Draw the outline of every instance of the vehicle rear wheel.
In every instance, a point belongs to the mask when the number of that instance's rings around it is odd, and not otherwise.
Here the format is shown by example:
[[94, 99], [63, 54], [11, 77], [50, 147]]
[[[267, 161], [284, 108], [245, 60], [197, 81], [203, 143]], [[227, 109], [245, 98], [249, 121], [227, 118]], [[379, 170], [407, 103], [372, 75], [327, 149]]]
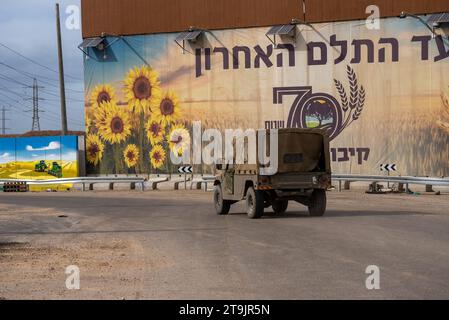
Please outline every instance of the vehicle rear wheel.
[[272, 207], [273, 211], [277, 214], [282, 214], [286, 212], [288, 207], [288, 200], [277, 200], [273, 202]]
[[325, 190], [321, 189], [315, 189], [312, 194], [311, 198], [310, 199], [310, 203], [308, 207], [310, 216], [316, 217], [320, 217], [323, 216], [326, 210], [326, 203], [327, 201], [326, 194]]
[[247, 214], [250, 219], [258, 219], [262, 217], [264, 212], [264, 207], [265, 207], [263, 195], [260, 191], [255, 191], [253, 187], [250, 187], [247, 192], [246, 197]]
[[216, 185], [214, 189], [214, 203], [217, 215], [226, 215], [229, 213], [231, 205], [231, 201], [223, 199], [223, 195], [221, 185]]

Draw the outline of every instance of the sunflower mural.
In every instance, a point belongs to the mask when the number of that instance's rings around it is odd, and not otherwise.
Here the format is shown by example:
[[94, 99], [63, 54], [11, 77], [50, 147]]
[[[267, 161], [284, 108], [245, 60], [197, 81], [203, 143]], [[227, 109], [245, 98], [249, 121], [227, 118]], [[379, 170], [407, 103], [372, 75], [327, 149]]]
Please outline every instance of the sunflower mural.
[[115, 92], [111, 85], [105, 84], [96, 85], [92, 92], [90, 100], [91, 105], [95, 108], [99, 107], [102, 103], [115, 103], [116, 101], [116, 97]]
[[129, 118], [127, 112], [113, 103], [108, 102], [106, 103], [102, 103], [101, 107], [105, 109], [104, 111], [105, 113], [104, 122], [99, 124], [98, 128], [100, 136], [106, 141], [112, 144], [120, 143], [125, 141], [130, 136], [131, 132], [131, 127], [129, 123]]
[[128, 74], [125, 80], [125, 95], [128, 101], [128, 106], [131, 111], [139, 114], [142, 113], [149, 113], [160, 104], [161, 94], [160, 83], [158, 79], [158, 74], [148, 66], [141, 66], [143, 67], [131, 69]]
[[87, 161], [95, 166], [97, 166], [102, 159], [103, 158], [104, 146], [103, 142], [100, 139], [98, 135], [92, 134], [88, 134], [86, 140], [86, 149]]
[[147, 121], [145, 129], [146, 129], [147, 137], [152, 146], [162, 143], [165, 137], [164, 137], [166, 130], [166, 126], [162, 123], [150, 117]]
[[153, 147], [153, 148], [150, 152], [150, 159], [152, 167], [152, 168], [157, 169], [159, 169], [164, 165], [166, 157], [166, 152], [162, 146], [163, 145], [157, 145]]
[[180, 124], [175, 124], [177, 125], [174, 125], [169, 134], [167, 138], [169, 144], [170, 150], [175, 154], [179, 154], [177, 155], [182, 156], [186, 150], [189, 150], [190, 146], [190, 136], [189, 132], [184, 125]]
[[129, 144], [125, 149], [123, 154], [125, 163], [126, 164], [128, 168], [132, 168], [136, 166], [138, 162], [139, 158], [139, 150], [136, 145], [132, 144]]
[[181, 102], [175, 91], [163, 87], [164, 83], [159, 80], [157, 72], [149, 66], [131, 67], [125, 74], [120, 86], [114, 81], [115, 85], [103, 83], [94, 86], [88, 97], [88, 104], [86, 111], [87, 148], [89, 171], [104, 174], [166, 173], [172, 169], [170, 162], [168, 161], [170, 150], [181, 155], [190, 147], [190, 136], [189, 131], [184, 124], [180, 123], [181, 117]]
[[155, 109], [154, 107], [153, 115], [156, 120], [164, 125], [168, 125], [174, 123], [180, 119], [180, 107], [178, 98], [173, 91], [167, 91], [164, 95]]

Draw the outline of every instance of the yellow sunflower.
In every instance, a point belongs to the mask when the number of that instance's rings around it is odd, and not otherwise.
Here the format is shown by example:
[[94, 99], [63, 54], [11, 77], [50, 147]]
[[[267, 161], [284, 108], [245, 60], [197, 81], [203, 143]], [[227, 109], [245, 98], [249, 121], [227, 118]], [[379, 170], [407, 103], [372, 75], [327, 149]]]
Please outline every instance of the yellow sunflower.
[[88, 133], [90, 128], [92, 124], [92, 120], [88, 110], [89, 109], [85, 108], [85, 127], [86, 133]]
[[132, 144], [130, 144], [125, 148], [124, 153], [125, 162], [128, 168], [130, 168], [134, 167], [138, 163], [139, 157], [139, 150], [136, 145]]
[[159, 144], [164, 140], [164, 136], [166, 128], [165, 125], [162, 124], [150, 118], [147, 122], [145, 128], [146, 128], [147, 136], [152, 146]]
[[99, 105], [98, 105], [93, 108], [93, 115], [94, 123], [98, 131], [100, 128], [106, 125], [107, 111], [108, 104], [103, 103]]
[[150, 152], [150, 158], [151, 164], [154, 169], [158, 169], [162, 167], [164, 164], [166, 156], [166, 152], [165, 151], [161, 145], [157, 145], [153, 147], [153, 148]]
[[131, 127], [129, 123], [129, 119], [128, 114], [114, 103], [102, 103], [100, 107], [105, 108], [106, 115], [104, 121], [99, 127], [99, 133], [102, 138], [112, 144], [119, 143], [125, 141], [127, 137], [131, 134]]
[[160, 83], [158, 79], [158, 74], [148, 66], [143, 66], [140, 68], [135, 68], [130, 70], [125, 80], [125, 95], [127, 99], [129, 108], [132, 112], [139, 113], [146, 113], [150, 112], [159, 105], [162, 94], [160, 87]]
[[88, 134], [86, 140], [86, 147], [87, 161], [95, 166], [102, 160], [104, 149], [104, 145], [98, 136], [93, 134]]
[[116, 96], [114, 90], [111, 85], [105, 84], [102, 84], [95, 86], [92, 92], [90, 101], [93, 107], [97, 107], [101, 105], [102, 103], [106, 102], [110, 102], [115, 103], [116, 101]]
[[190, 147], [190, 136], [189, 132], [185, 127], [185, 126], [181, 124], [178, 124], [173, 126], [167, 138], [167, 140], [169, 143], [170, 148], [175, 154], [182, 155], [186, 150], [188, 151]]
[[165, 93], [160, 101], [159, 105], [153, 109], [153, 114], [155, 119], [161, 123], [166, 124], [175, 123], [181, 117], [180, 110], [180, 105], [179, 100], [175, 93], [169, 90], [169, 91]]

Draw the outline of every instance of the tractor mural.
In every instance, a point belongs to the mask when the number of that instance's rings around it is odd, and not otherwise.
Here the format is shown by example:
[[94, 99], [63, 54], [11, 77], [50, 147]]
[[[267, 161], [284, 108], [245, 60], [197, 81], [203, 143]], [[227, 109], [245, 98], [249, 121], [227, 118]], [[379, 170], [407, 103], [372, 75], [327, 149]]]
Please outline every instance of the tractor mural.
[[59, 178], [62, 178], [62, 166], [57, 163], [58, 162], [53, 162], [51, 166], [47, 165], [45, 161], [41, 160], [40, 162], [35, 165], [35, 172], [43, 173], [47, 173], [52, 176]]
[[35, 172], [46, 172], [48, 168], [48, 167], [45, 161], [43, 160], [42, 160], [37, 164], [35, 166]]
[[53, 162], [52, 166], [50, 170], [48, 170], [48, 174], [54, 176], [58, 178], [62, 178], [62, 167], [57, 162]]

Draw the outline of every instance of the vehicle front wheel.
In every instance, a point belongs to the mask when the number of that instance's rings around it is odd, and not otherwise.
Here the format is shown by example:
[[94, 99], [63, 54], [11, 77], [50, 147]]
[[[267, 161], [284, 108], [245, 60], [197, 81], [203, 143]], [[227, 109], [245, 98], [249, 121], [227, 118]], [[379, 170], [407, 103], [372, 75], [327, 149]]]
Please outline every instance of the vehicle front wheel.
[[326, 203], [327, 201], [326, 194], [325, 190], [321, 189], [315, 189], [312, 194], [308, 208], [310, 216], [316, 217], [320, 217], [323, 216], [326, 210]]
[[260, 191], [255, 191], [253, 187], [250, 187], [247, 192], [246, 197], [247, 214], [250, 219], [258, 219], [262, 217], [263, 216], [264, 210], [265, 205], [263, 195]]
[[288, 200], [277, 200], [273, 202], [272, 207], [273, 211], [277, 214], [282, 214], [286, 212], [288, 207]]
[[223, 199], [223, 195], [221, 185], [216, 185], [214, 189], [214, 202], [216, 213], [219, 215], [226, 215], [229, 213], [231, 205], [231, 201]]

